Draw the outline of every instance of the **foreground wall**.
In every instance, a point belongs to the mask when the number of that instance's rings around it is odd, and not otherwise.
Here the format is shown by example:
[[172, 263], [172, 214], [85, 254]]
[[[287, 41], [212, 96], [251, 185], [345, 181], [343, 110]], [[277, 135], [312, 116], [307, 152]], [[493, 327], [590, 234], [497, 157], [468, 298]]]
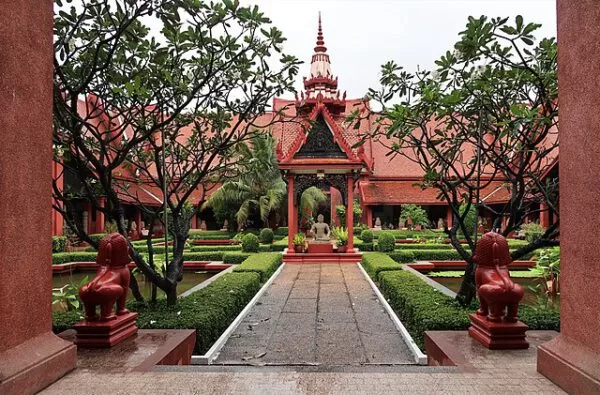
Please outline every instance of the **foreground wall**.
[[600, 259], [598, 255], [598, 225], [600, 217], [600, 77], [600, 30], [597, 25], [600, 20], [600, 2], [596, 0], [558, 0], [559, 86], [560, 126], [560, 170], [561, 193], [560, 197], [561, 217], [561, 334], [554, 340], [541, 346], [538, 352], [538, 370], [570, 393], [600, 393], [600, 306], [598, 302], [600, 277]]
[[0, 146], [0, 248], [0, 393], [27, 394], [43, 388], [75, 367], [76, 347], [51, 333], [51, 247], [52, 221], [49, 215], [51, 207], [52, 95], [52, 36], [53, 0], [18, 0], [0, 2], [0, 135], [2, 139]]

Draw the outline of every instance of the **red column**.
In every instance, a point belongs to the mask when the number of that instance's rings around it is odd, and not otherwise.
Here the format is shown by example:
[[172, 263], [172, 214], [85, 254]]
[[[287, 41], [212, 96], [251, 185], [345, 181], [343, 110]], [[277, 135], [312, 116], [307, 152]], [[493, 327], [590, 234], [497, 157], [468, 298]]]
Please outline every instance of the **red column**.
[[[96, 211], [96, 228], [95, 233], [104, 233], [105, 231], [105, 213], [98, 209]], [[104, 208], [106, 203], [106, 198], [102, 197], [98, 199], [98, 205], [100, 208]]]
[[53, 2], [49, 0], [11, 1], [9, 12], [4, 6], [0, 16], [0, 51], [2, 58], [0, 65], [0, 129], [3, 133], [0, 148], [0, 197], [0, 306], [0, 394], [21, 394], [38, 392], [74, 368], [76, 363], [76, 346], [52, 334], [52, 277], [50, 240], [52, 232], [51, 213], [52, 119], [53, 76]]
[[453, 212], [451, 207], [449, 206], [448, 205], [446, 219], [446, 223], [448, 228], [451, 228], [453, 224]]
[[294, 251], [293, 240], [294, 236], [297, 232], [296, 228], [297, 216], [295, 212], [294, 191], [294, 176], [291, 172], [288, 176], [288, 253], [293, 253]]
[[354, 220], [353, 215], [353, 196], [354, 184], [353, 179], [351, 174], [347, 176], [347, 202], [346, 217], [346, 221], [348, 232], [348, 241], [347, 252], [353, 252], [353, 224]]
[[560, 201], [561, 275], [560, 279], [561, 295], [560, 307], [561, 331], [556, 338], [538, 347], [537, 369], [568, 393], [589, 394], [600, 394], [600, 308], [597, 285], [600, 281], [597, 246], [598, 242], [597, 222], [600, 217], [600, 207], [598, 203], [600, 184], [595, 181], [600, 171], [600, 141], [596, 138], [600, 133], [600, 113], [592, 110], [600, 107], [600, 91], [597, 77], [600, 73], [600, 30], [596, 28], [600, 15], [600, 2], [593, 0], [570, 1], [558, 0], [557, 5], [559, 51], [558, 56], [558, 69], [560, 117], [560, 161], [566, 165], [560, 167]]
[[138, 207], [136, 210], [136, 217], [135, 222], [136, 220], [136, 226], [138, 234], [141, 238], [141, 232], [142, 226], [141, 228], [142, 216], [142, 210]]
[[[60, 213], [53, 209], [52, 212], [52, 235], [59, 236], [63, 235], [64, 219]], [[53, 179], [56, 180], [57, 187], [62, 191], [64, 186], [63, 171], [62, 167], [59, 163], [52, 161], [52, 171]], [[53, 199], [53, 204], [63, 207], [61, 203]]]
[[544, 228], [546, 228], [550, 226], [550, 211], [548, 205], [545, 203], [541, 203], [540, 206], [540, 225]]
[[86, 223], [84, 225], [86, 226], [86, 230], [88, 234], [92, 234], [96, 232], [95, 231], [93, 224], [93, 218], [92, 214], [93, 212], [91, 203], [89, 201], [87, 202], [86, 203], [86, 212], [87, 214], [84, 220], [87, 219]]
[[198, 229], [197, 220], [198, 220], [197, 215], [198, 214], [194, 214], [191, 219], [191, 228], [194, 229]]
[[366, 215], [366, 223], [369, 228], [372, 228], [373, 226], [372, 210], [372, 206], [364, 206], [364, 208]]

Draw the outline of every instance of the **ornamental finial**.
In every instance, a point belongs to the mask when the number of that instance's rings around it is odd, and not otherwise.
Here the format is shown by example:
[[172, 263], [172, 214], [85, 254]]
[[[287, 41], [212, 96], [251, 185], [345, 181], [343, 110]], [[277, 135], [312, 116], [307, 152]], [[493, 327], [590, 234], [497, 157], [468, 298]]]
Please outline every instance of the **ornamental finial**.
[[318, 31], [317, 38], [316, 47], [314, 48], [315, 52], [326, 52], [326, 48], [324, 45], [324, 39], [322, 30], [321, 13], [319, 10], [318, 23]]

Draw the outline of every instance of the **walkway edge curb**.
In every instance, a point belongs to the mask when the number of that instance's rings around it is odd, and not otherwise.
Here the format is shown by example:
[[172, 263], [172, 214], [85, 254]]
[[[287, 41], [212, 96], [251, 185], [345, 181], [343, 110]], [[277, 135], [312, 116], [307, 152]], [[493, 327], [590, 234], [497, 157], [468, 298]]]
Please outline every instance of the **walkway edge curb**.
[[365, 278], [370, 285], [373, 291], [377, 296], [380, 302], [400, 333], [404, 341], [414, 357], [416, 364], [421, 365], [427, 365], [427, 357], [420, 349], [414, 341], [412, 337], [400, 320], [383, 295], [379, 290], [376, 284], [372, 280], [360, 263], [356, 263]]
[[192, 355], [191, 364], [194, 365], [210, 365], [214, 359], [216, 359], [221, 349], [225, 344], [231, 335], [263, 294], [283, 269], [285, 263], [282, 263], [276, 271], [267, 281], [239, 314], [208, 351], [204, 355], [198, 356]]
[[235, 267], [233, 265], [228, 268], [224, 270], [223, 270], [210, 278], [191, 288], [178, 296], [178, 298], [183, 298], [188, 296], [195, 292], [196, 292], [204, 288], [209, 285], [217, 279], [222, 276], [228, 273], [232, 272]]

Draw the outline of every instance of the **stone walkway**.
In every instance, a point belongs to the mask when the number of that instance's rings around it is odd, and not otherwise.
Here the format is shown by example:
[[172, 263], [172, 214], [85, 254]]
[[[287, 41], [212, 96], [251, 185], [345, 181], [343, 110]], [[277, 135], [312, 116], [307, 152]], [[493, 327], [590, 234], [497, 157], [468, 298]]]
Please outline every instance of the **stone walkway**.
[[414, 364], [413, 357], [390, 318], [384, 310], [358, 267], [353, 264], [287, 264], [278, 276], [229, 339], [214, 363], [233, 365], [351, 365], [374, 364]]

